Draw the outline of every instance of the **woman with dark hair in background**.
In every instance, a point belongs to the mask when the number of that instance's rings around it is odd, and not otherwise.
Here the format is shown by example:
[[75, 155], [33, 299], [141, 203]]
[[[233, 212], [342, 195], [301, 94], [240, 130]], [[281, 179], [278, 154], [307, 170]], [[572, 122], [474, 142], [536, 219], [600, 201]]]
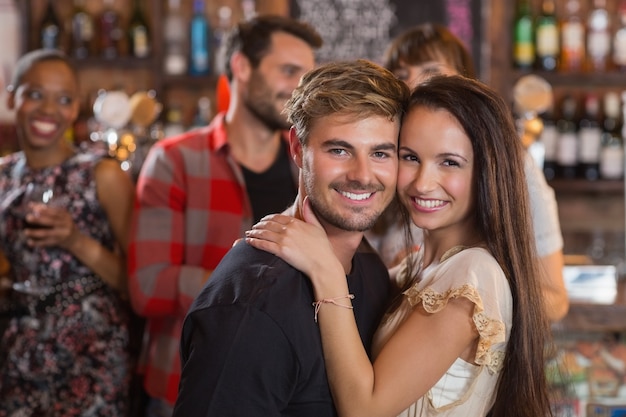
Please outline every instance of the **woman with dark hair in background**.
[[[384, 65], [412, 88], [416, 87], [419, 83], [437, 74], [447, 75], [458, 74], [472, 79], [476, 78], [472, 57], [461, 40], [440, 24], [426, 23], [414, 27], [399, 35], [391, 43], [385, 53], [383, 61]], [[548, 185], [543, 174], [528, 152], [524, 152], [525, 176], [530, 196], [531, 215], [536, 245], [540, 261], [541, 286], [548, 316], [551, 321], [558, 321], [566, 315], [569, 307], [569, 302], [563, 278], [563, 240], [560, 227], [557, 204], [553, 189]], [[393, 204], [368, 236], [390, 268], [404, 257], [404, 241], [396, 224]], [[413, 227], [412, 233], [419, 246], [420, 232]]]

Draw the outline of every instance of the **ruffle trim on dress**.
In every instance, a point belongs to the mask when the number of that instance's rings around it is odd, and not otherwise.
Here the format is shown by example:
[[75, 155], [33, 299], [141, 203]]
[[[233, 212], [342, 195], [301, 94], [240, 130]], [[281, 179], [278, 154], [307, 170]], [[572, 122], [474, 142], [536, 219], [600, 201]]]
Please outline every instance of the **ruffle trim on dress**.
[[476, 364], [486, 366], [491, 374], [498, 372], [502, 369], [505, 355], [504, 351], [499, 351], [491, 350], [492, 346], [505, 341], [505, 326], [502, 321], [490, 318], [485, 314], [482, 300], [476, 288], [468, 284], [466, 284], [460, 287], [452, 289], [441, 294], [430, 287], [420, 290], [413, 286], [404, 292], [410, 305], [414, 307], [421, 303], [422, 307], [429, 313], [434, 314], [444, 309], [450, 299], [462, 297], [467, 299], [475, 305], [473, 316], [473, 320], [479, 334], [479, 338], [475, 360]]

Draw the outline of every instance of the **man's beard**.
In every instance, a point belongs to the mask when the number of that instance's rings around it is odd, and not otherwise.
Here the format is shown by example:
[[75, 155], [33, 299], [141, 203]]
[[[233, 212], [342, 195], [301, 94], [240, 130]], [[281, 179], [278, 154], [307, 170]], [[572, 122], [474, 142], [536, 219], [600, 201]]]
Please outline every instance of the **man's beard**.
[[[307, 193], [312, 209], [319, 220], [328, 224], [341, 230], [353, 232], [365, 232], [373, 227], [382, 213], [385, 207], [382, 207], [380, 211], [368, 214], [363, 212], [372, 208], [364, 208], [354, 207], [347, 216], [335, 210], [332, 206], [317, 198], [316, 192], [311, 177], [304, 179], [306, 193]], [[371, 187], [363, 188], [362, 191], [373, 192], [382, 192], [382, 186], [375, 190]], [[340, 189], [342, 187], [335, 187], [332, 183], [329, 186], [333, 193], [335, 188]]]
[[287, 117], [282, 114], [276, 109], [275, 100], [280, 99], [284, 99], [285, 101], [291, 97], [290, 95], [285, 98], [285, 94], [275, 94], [268, 86], [263, 76], [254, 71], [248, 87], [248, 95], [244, 99], [244, 104], [249, 111], [271, 131], [288, 130], [291, 126], [287, 120]]

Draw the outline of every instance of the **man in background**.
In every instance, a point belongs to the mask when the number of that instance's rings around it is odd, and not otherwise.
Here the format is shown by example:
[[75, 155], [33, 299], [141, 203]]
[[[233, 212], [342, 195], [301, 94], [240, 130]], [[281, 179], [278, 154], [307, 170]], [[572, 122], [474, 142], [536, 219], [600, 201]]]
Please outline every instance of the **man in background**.
[[289, 157], [285, 131], [289, 126], [282, 110], [302, 75], [315, 66], [314, 51], [322, 42], [318, 33], [308, 25], [286, 17], [268, 15], [255, 17], [236, 26], [225, 43], [226, 72], [232, 94], [227, 112], [218, 114], [209, 126], [166, 139], [153, 146], [144, 163], [137, 182], [137, 199], [128, 256], [130, 296], [133, 307], [138, 314], [146, 318], [146, 334], [144, 350], [144, 387], [149, 397], [147, 416], [170, 416], [177, 396], [180, 374], [179, 345], [183, 320], [192, 302], [217, 265], [236, 239], [243, 237], [243, 232], [251, 227], [253, 221], [268, 213], [282, 211], [292, 202], [297, 192], [297, 170]]

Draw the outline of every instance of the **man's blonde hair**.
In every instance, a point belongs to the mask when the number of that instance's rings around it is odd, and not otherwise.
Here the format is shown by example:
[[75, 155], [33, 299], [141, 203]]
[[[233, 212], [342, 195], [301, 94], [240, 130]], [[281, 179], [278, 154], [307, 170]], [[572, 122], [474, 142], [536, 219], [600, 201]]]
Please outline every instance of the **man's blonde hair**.
[[330, 115], [339, 114], [360, 119], [375, 116], [382, 116], [394, 120], [401, 120], [404, 114], [410, 94], [408, 87], [394, 76], [391, 72], [376, 64], [366, 60], [338, 62], [324, 64], [306, 73], [302, 78], [297, 88], [293, 91], [291, 99], [287, 103], [284, 111], [288, 114], [288, 119], [295, 129], [296, 134], [302, 143], [305, 145], [313, 123], [319, 119]]

